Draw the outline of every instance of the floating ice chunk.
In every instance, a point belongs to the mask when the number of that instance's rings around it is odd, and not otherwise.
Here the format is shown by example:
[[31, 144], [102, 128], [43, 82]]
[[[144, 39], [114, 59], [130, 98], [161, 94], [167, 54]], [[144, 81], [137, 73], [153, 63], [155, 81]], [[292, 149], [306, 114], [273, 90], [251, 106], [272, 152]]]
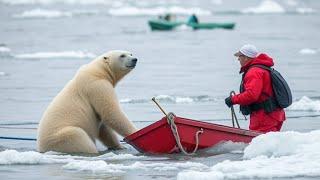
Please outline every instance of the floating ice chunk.
[[14, 17], [21, 18], [53, 18], [68, 17], [72, 17], [72, 13], [70, 12], [64, 12], [55, 10], [39, 9], [34, 9], [30, 11], [26, 11], [21, 14], [15, 15], [14, 16]]
[[177, 179], [181, 179], [185, 180], [192, 179], [249, 179], [272, 178], [282, 178], [305, 177], [320, 177], [320, 151], [318, 150], [320, 147], [320, 130], [307, 133], [289, 132], [277, 132], [269, 133], [256, 137], [244, 151], [244, 158], [247, 160], [239, 161], [234, 161], [226, 160], [211, 167], [209, 171], [202, 170], [202, 172], [192, 171], [183, 171], [178, 174]]
[[136, 170], [142, 170], [149, 171], [147, 170], [162, 171], [175, 171], [180, 169], [197, 170], [208, 170], [208, 167], [206, 165], [199, 163], [192, 162], [176, 163], [156, 163], [136, 162], [132, 164], [128, 165], [118, 164], [111, 164], [101, 160], [97, 161], [77, 161], [71, 162], [63, 166], [63, 168], [68, 170], [85, 171], [91, 171], [97, 173], [123, 173], [127, 171]]
[[3, 46], [0, 46], [0, 53], [7, 53], [11, 52], [11, 49], [7, 47]]
[[2, 72], [0, 72], [0, 76], [6, 76], [7, 74], [8, 73]]
[[244, 13], [253, 13], [257, 14], [262, 13], [284, 13], [285, 11], [285, 10], [281, 5], [276, 2], [269, 0], [264, 0], [259, 6], [255, 7], [250, 7], [243, 10], [241, 11]]
[[101, 155], [95, 158], [98, 158], [96, 159], [111, 160], [125, 160], [140, 159], [147, 158], [144, 156], [135, 156], [131, 154], [116, 154], [111, 152], [109, 153], [108, 153]]
[[15, 150], [6, 150], [1, 152], [0, 153], [0, 165], [5, 165], [24, 164], [39, 164], [58, 163], [64, 163], [72, 161], [73, 160], [68, 158], [61, 156], [63, 157], [58, 158], [52, 157], [49, 155], [47, 155], [32, 151], [23, 152], [19, 152]]
[[104, 161], [101, 160], [97, 161], [79, 161], [71, 162], [63, 166], [63, 169], [69, 170], [84, 171], [90, 171], [96, 173], [123, 173], [125, 172], [120, 169], [124, 169], [122, 168], [126, 167], [121, 164], [109, 164]]
[[65, 51], [61, 52], [42, 52], [27, 54], [20, 54], [15, 56], [16, 58], [29, 59], [33, 59], [50, 58], [92, 58], [96, 56], [97, 55], [91, 54], [93, 53], [88, 53], [80, 51]]
[[0, 2], [1, 2], [12, 5], [20, 5], [37, 4], [45, 5], [52, 4], [72, 4], [89, 5], [101, 4], [104, 5], [109, 5], [114, 3], [113, 1], [103, 0], [0, 0]]
[[303, 49], [302, 49], [298, 52], [301, 54], [310, 55], [318, 53], [317, 52], [317, 50], [313, 49], [305, 48]]
[[216, 5], [221, 5], [223, 3], [222, 0], [211, 0], [212, 3]]
[[127, 7], [113, 8], [109, 10], [109, 14], [113, 15], [114, 16], [132, 16], [151, 15], [158, 15], [162, 14], [169, 13], [180, 15], [189, 15], [193, 13], [197, 14], [198, 15], [211, 15], [211, 13], [210, 11], [199, 8], [185, 8], [176, 6], [168, 7], [163, 7], [147, 8], [129, 7], [131, 6]]
[[305, 8], [299, 7], [301, 8], [297, 8], [296, 11], [301, 14], [307, 14], [316, 12], [314, 9], [310, 8]]
[[303, 111], [320, 111], [320, 101], [318, 100], [312, 100], [306, 96], [303, 96], [299, 101], [293, 102], [293, 104], [287, 108], [290, 110]]
[[294, 0], [287, 0], [286, 3], [290, 6], [296, 6], [298, 3]]

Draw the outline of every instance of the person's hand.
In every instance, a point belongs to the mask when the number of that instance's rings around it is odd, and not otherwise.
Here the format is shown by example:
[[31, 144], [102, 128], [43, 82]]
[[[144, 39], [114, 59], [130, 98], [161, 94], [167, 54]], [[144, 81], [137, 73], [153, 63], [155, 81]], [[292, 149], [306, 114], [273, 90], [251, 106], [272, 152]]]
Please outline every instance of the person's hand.
[[231, 98], [231, 96], [227, 97], [225, 100], [225, 104], [230, 108], [233, 104]]

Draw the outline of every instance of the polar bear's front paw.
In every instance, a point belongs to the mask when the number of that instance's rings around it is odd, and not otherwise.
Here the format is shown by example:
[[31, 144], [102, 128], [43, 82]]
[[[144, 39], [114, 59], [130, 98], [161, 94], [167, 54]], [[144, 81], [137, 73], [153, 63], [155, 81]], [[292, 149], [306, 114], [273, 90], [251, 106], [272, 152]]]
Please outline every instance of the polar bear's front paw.
[[117, 150], [121, 150], [126, 149], [126, 147], [122, 145], [118, 145], [120, 146], [108, 147], [108, 150], [112, 150], [110, 151]]

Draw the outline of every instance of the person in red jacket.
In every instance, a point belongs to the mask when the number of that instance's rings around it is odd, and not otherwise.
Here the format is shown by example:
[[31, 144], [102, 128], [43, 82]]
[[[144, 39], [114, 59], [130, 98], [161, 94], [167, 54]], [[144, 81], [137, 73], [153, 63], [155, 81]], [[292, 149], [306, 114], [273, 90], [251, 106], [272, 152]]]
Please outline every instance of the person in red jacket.
[[270, 67], [274, 65], [273, 59], [265, 53], [261, 53], [259, 54], [255, 46], [249, 44], [242, 46], [238, 53], [233, 54], [238, 58], [241, 66], [240, 73], [243, 73], [243, 77], [242, 82], [240, 88], [240, 93], [233, 96], [230, 96], [225, 99], [226, 106], [230, 107], [235, 104], [239, 104], [242, 114], [246, 115], [250, 114], [250, 122], [249, 129], [266, 133], [272, 131], [280, 131], [282, 125], [286, 118], [285, 113], [283, 109], [276, 105], [273, 92], [271, 79], [269, 71], [259, 67], [252, 65], [264, 65]]

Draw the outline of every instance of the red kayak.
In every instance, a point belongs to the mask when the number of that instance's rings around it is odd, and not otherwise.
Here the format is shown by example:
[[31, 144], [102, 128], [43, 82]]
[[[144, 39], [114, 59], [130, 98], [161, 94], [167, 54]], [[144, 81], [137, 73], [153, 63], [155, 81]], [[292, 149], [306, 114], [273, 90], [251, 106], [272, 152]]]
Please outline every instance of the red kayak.
[[[175, 133], [174, 134], [168, 118], [165, 116], [160, 120], [128, 136], [124, 138], [124, 141], [131, 145], [135, 148], [140, 152], [144, 153], [157, 154], [164, 154], [175, 153], [183, 151], [190, 153], [198, 149], [202, 149], [214, 146], [222, 142], [228, 141], [249, 143], [255, 137], [261, 134], [260, 132], [253, 131], [221, 125], [193, 120], [175, 116], [172, 116], [174, 121], [176, 131], [178, 135], [178, 142]], [[179, 143], [182, 145], [183, 149], [181, 151], [181, 145], [179, 148]]]

